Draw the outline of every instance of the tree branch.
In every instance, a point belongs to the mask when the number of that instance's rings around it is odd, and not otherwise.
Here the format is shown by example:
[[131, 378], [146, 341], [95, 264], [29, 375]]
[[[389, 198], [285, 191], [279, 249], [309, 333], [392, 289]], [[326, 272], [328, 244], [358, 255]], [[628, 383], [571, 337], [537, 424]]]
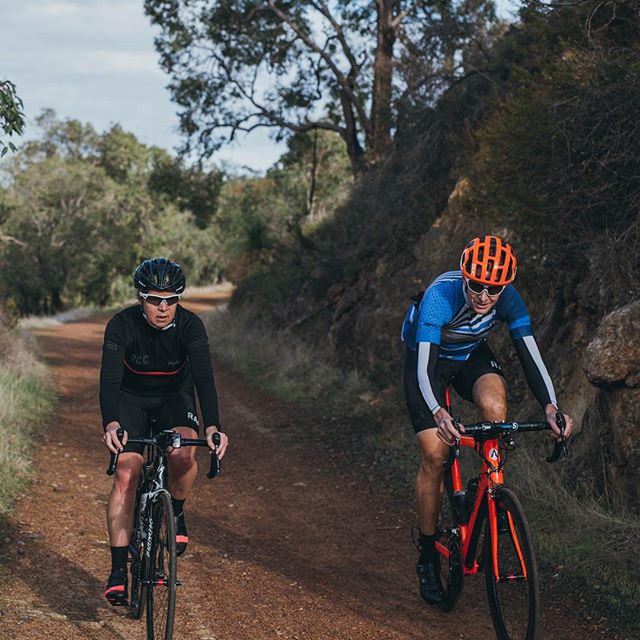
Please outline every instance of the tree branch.
[[363, 105], [355, 95], [352, 88], [343, 73], [339, 70], [334, 62], [328, 54], [320, 48], [314, 40], [304, 33], [296, 21], [286, 14], [276, 6], [274, 0], [268, 0], [268, 5], [275, 14], [292, 29], [307, 46], [321, 56], [331, 70], [338, 81], [345, 95], [356, 110], [366, 136], [369, 138], [372, 132], [371, 127], [371, 123], [364, 109]]

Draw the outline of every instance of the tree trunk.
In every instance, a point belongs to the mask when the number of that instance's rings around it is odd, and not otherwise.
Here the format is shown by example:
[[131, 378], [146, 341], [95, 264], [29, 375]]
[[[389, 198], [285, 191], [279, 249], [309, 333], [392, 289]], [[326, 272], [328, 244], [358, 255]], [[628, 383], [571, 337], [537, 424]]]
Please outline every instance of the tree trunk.
[[363, 173], [367, 167], [365, 162], [363, 149], [358, 139], [356, 123], [352, 105], [349, 99], [343, 91], [341, 94], [341, 100], [345, 122], [345, 132], [341, 134], [346, 144], [348, 154], [354, 175], [357, 176]]
[[391, 143], [391, 108], [393, 65], [393, 49], [396, 37], [395, 28], [393, 24], [393, 10], [398, 0], [376, 0], [377, 18], [377, 39], [374, 63], [374, 72], [371, 119], [373, 133], [372, 162], [378, 162], [388, 150]]

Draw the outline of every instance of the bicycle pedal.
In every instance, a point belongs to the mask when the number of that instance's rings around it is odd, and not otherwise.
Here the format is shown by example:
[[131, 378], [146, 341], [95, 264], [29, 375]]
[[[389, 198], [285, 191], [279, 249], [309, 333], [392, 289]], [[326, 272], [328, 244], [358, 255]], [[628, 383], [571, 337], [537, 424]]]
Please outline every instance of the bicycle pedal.
[[116, 607], [129, 607], [130, 605], [129, 601], [125, 599], [109, 598], [107, 598], [107, 600], [111, 606]]

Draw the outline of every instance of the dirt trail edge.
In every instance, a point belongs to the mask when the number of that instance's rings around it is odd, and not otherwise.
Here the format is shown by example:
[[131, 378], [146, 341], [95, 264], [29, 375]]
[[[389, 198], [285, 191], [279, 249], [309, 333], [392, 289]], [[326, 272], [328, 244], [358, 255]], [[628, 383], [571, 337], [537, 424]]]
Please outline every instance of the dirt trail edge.
[[[480, 576], [467, 580], [460, 605], [452, 615], [423, 605], [416, 592], [415, 553], [410, 541], [411, 514], [406, 505], [397, 505], [362, 482], [356, 472], [345, 476], [315, 438], [305, 438], [304, 419], [296, 409], [251, 387], [218, 362], [215, 367], [224, 426], [232, 438], [221, 479], [206, 480], [207, 454], [201, 451], [199, 477], [186, 509], [191, 541], [187, 554], [180, 561], [175, 640], [350, 639], [487, 639], [494, 638]], [[104, 474], [109, 459], [102, 445], [98, 404], [98, 373], [105, 316], [36, 330], [60, 397], [59, 408], [34, 456], [38, 479], [19, 501], [0, 555], [0, 638], [50, 640], [83, 639], [143, 639], [145, 623], [132, 620], [123, 609], [112, 609], [100, 595], [110, 566], [104, 509], [112, 481]], [[600, 638], [600, 633], [568, 617], [560, 608], [544, 613], [540, 640]], [[200, 313], [220, 301], [218, 293], [194, 297], [186, 305]]]

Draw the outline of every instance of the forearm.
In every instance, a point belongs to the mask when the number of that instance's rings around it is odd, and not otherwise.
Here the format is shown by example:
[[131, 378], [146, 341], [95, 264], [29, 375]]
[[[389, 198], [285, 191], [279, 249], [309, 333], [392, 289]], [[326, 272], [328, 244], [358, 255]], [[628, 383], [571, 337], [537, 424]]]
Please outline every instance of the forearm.
[[542, 358], [535, 339], [532, 335], [527, 337], [515, 339], [514, 342], [515, 349], [524, 371], [526, 379], [534, 396], [546, 413], [550, 405], [557, 407], [557, 402], [554, 387], [545, 364]]
[[435, 387], [434, 383], [438, 361], [439, 345], [429, 342], [421, 342], [417, 344], [418, 352], [417, 374], [419, 387], [425, 401], [430, 410], [434, 415], [441, 407], [434, 391]]
[[204, 424], [206, 429], [212, 426], [220, 427], [220, 423], [218, 403], [218, 399], [211, 359], [207, 348], [200, 348], [189, 353], [189, 360], [195, 387], [197, 392]]
[[123, 371], [122, 354], [118, 351], [109, 352], [105, 351], [103, 355], [100, 377], [100, 406], [102, 417], [103, 429], [114, 423], [119, 422], [119, 406], [121, 390], [120, 389]]

